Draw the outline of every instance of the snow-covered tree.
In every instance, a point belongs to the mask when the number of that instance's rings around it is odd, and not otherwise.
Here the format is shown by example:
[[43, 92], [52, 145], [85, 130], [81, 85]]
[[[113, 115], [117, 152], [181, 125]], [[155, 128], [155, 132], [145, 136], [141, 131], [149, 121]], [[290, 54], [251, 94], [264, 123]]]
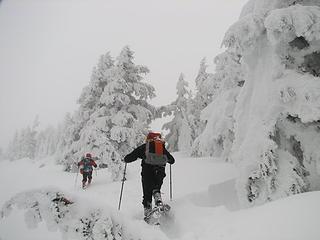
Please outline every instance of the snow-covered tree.
[[[94, 72], [89, 86], [83, 94], [86, 101], [82, 100], [79, 112], [86, 113], [86, 121], [81, 121], [84, 123], [79, 132], [78, 138], [74, 139], [64, 159], [70, 158], [69, 163], [77, 159], [86, 152], [91, 151], [103, 163], [107, 164], [111, 172], [113, 180], [119, 180], [121, 176], [122, 165], [121, 161], [126, 154], [143, 141], [149, 125], [155, 114], [155, 107], [149, 104], [148, 100], [155, 96], [153, 87], [149, 84], [143, 82], [144, 76], [150, 71], [144, 66], [134, 64], [134, 56], [129, 47], [124, 47], [115, 62], [110, 60], [110, 58], [103, 58], [98, 67]], [[101, 64], [107, 60], [108, 64]]]
[[27, 157], [31, 159], [34, 159], [35, 157], [36, 145], [36, 131], [35, 131], [29, 127], [28, 127], [22, 130], [22, 140], [21, 144], [22, 150], [22, 155], [23, 157]]
[[[234, 137], [234, 120], [233, 115], [238, 94], [240, 89], [243, 85], [244, 81], [244, 73], [245, 71], [240, 62], [241, 56], [233, 53], [229, 51], [225, 51], [216, 57], [214, 62], [216, 66], [215, 73], [209, 77], [205, 78], [207, 80], [203, 84], [203, 92], [206, 97], [205, 102], [209, 104], [202, 109], [200, 105], [195, 109], [200, 109], [200, 113], [199, 113], [201, 121], [206, 123], [204, 130], [197, 137], [192, 146], [192, 155], [197, 156], [211, 156], [220, 157], [225, 160], [228, 160]], [[208, 101], [209, 98], [211, 102]]]
[[190, 113], [192, 101], [190, 92], [187, 88], [188, 86], [188, 82], [184, 80], [184, 75], [181, 73], [176, 87], [177, 91], [177, 98], [174, 102], [167, 106], [163, 110], [165, 115], [174, 115], [171, 121], [163, 125], [162, 129], [169, 131], [165, 138], [168, 145], [168, 151], [185, 151], [190, 150], [191, 145], [193, 140], [193, 134], [191, 125], [194, 120], [189, 118], [193, 116]]
[[70, 167], [74, 167], [74, 162], [78, 162], [85, 152], [88, 152], [93, 148], [88, 144], [86, 139], [81, 138], [81, 132], [83, 132], [87, 125], [91, 115], [100, 108], [100, 99], [105, 87], [110, 80], [110, 76], [112, 69], [114, 66], [114, 61], [108, 52], [100, 57], [97, 65], [93, 69], [89, 84], [83, 88], [82, 92], [78, 100], [79, 106], [78, 110], [71, 115], [67, 115], [63, 124], [63, 131], [59, 145], [61, 146], [57, 158], [58, 162], [62, 162], [66, 166], [66, 170], [70, 170]]
[[37, 141], [38, 128], [40, 123], [39, 122], [38, 116], [36, 116], [31, 128], [29, 127], [28, 126], [25, 130], [25, 135], [23, 144], [23, 148], [25, 152], [24, 156], [31, 158], [29, 159], [34, 159], [36, 155]]
[[215, 77], [212, 73], [208, 73], [207, 70], [208, 64], [207, 66], [206, 60], [207, 59], [203, 58], [200, 63], [200, 67], [197, 75], [195, 80], [196, 86], [196, 91], [194, 99], [195, 108], [197, 109], [197, 116], [200, 116], [200, 112], [205, 108], [212, 102], [212, 98], [215, 92], [218, 87], [216, 83], [213, 78]]
[[58, 142], [59, 140], [58, 133], [57, 129], [52, 126], [48, 126], [47, 128], [43, 130], [38, 132], [36, 139], [37, 140], [36, 147], [36, 157], [39, 158], [54, 155], [57, 151]]
[[[227, 31], [223, 43], [229, 52], [241, 56], [241, 65], [247, 69], [244, 84], [235, 100], [233, 115], [233, 133], [234, 137], [230, 157], [239, 166], [241, 173], [237, 184], [240, 198], [243, 204], [257, 204], [293, 194], [320, 189], [320, 152], [318, 146], [320, 139], [319, 129], [320, 125], [320, 83], [319, 79], [320, 47], [320, 2], [316, 0], [252, 0], [244, 7], [239, 20]], [[226, 104], [223, 110], [227, 110]]]
[[23, 158], [27, 158], [34, 159], [36, 155], [37, 142], [36, 138], [39, 124], [38, 118], [37, 116], [33, 123], [32, 127], [29, 126], [21, 130], [16, 132], [13, 139], [10, 143], [8, 147], [8, 152], [7, 154], [10, 160], [15, 160]]
[[5, 158], [4, 153], [1, 147], [0, 148], [0, 160], [3, 160]]
[[155, 96], [153, 87], [149, 84], [143, 82], [145, 76], [149, 71], [147, 67], [134, 64], [134, 52], [127, 46], [122, 49], [117, 59], [115, 66], [111, 72], [111, 81], [106, 86], [100, 100], [100, 107], [92, 116], [92, 122], [90, 134], [95, 133], [98, 141], [95, 151], [97, 151], [101, 159], [107, 163], [112, 175], [112, 180], [119, 180], [121, 176], [120, 174], [122, 167], [121, 161], [125, 155], [142, 142], [148, 129], [150, 123], [154, 116], [155, 108], [147, 102]]
[[83, 118], [81, 119], [86, 123], [89, 119], [91, 114], [100, 107], [100, 98], [104, 90], [105, 86], [109, 83], [110, 79], [110, 70], [114, 65], [114, 61], [108, 52], [100, 57], [98, 64], [94, 67], [89, 85], [84, 88], [77, 102], [80, 104], [80, 109], [79, 111]]
[[79, 139], [77, 127], [73, 116], [71, 113], [67, 113], [64, 118], [63, 123], [58, 126], [57, 135], [58, 140], [57, 145], [55, 156], [56, 156], [56, 162], [59, 164], [63, 164], [66, 166], [66, 170], [70, 170], [70, 168], [75, 160], [71, 157], [75, 152], [74, 153], [71, 149], [72, 143], [76, 141], [76, 139]]
[[7, 151], [7, 154], [6, 154], [10, 160], [16, 160], [20, 158], [20, 148], [19, 139], [19, 135], [18, 131], [16, 131], [13, 138], [9, 143]]
[[200, 63], [200, 67], [197, 75], [195, 81], [195, 95], [190, 104], [190, 109], [188, 115], [190, 122], [190, 126], [192, 130], [192, 134], [193, 138], [192, 142], [202, 133], [206, 125], [206, 120], [201, 119], [201, 114], [202, 110], [208, 106], [212, 102], [212, 98], [218, 86], [215, 85], [214, 78], [214, 74], [206, 72], [208, 66], [204, 57]]

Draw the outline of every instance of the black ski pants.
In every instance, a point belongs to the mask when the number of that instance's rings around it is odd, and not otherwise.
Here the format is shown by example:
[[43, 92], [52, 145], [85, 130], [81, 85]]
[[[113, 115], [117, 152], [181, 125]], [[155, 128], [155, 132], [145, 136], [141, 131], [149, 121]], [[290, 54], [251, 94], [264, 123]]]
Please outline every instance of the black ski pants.
[[160, 192], [161, 186], [162, 186], [164, 177], [166, 176], [165, 171], [165, 167], [159, 166], [155, 166], [147, 164], [142, 165], [142, 173], [141, 171], [142, 181], [143, 195], [143, 199], [142, 203], [144, 207], [151, 207], [152, 200], [152, 196], [154, 192]]
[[88, 172], [83, 172], [83, 178], [82, 182], [86, 183], [87, 182], [87, 178], [88, 178], [90, 183], [92, 179], [92, 171]]

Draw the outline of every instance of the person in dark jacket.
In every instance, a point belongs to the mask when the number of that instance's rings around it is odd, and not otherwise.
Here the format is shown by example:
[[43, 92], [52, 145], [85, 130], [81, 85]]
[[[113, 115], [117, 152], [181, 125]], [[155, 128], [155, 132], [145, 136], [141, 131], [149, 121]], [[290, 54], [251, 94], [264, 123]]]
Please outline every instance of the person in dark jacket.
[[85, 157], [82, 158], [80, 162], [78, 162], [78, 167], [82, 167], [80, 169], [80, 173], [83, 175], [82, 186], [84, 189], [86, 186], [87, 178], [88, 180], [88, 185], [91, 184], [92, 178], [93, 167], [97, 168], [97, 165], [93, 159], [92, 160], [92, 156], [90, 153], [86, 153]]
[[[142, 203], [144, 207], [144, 215], [147, 216], [151, 212], [152, 208], [152, 195], [156, 206], [162, 205], [161, 192], [160, 192], [164, 177], [166, 176], [165, 172], [165, 168], [166, 162], [172, 165], [175, 161], [174, 157], [166, 150], [163, 139], [161, 141], [161, 134], [159, 133], [150, 132], [147, 136], [146, 143], [139, 146], [130, 153], [124, 157], [124, 162], [129, 163], [134, 161], [138, 159], [138, 158], [142, 159], [141, 164], [142, 168], [141, 177], [142, 175], [143, 198]], [[161, 154], [166, 160], [166, 161], [159, 164], [150, 162], [148, 160], [152, 154], [161, 158]]]

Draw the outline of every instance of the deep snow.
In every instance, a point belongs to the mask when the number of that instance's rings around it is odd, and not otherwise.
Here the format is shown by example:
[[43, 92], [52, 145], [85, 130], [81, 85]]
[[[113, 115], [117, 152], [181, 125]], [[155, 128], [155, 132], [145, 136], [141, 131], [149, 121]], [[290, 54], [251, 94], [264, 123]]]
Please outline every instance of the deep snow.
[[[109, 173], [105, 170], [100, 170], [95, 173], [92, 186], [84, 191], [80, 188], [81, 179], [79, 174], [76, 189], [75, 184], [76, 174], [63, 172], [61, 166], [54, 165], [52, 159], [45, 159], [32, 162], [27, 159], [10, 162], [6, 161], [0, 162], [0, 168], [4, 170], [0, 176], [0, 190], [1, 194], [0, 201], [1, 206], [15, 194], [23, 191], [51, 186], [59, 188], [62, 192], [70, 194], [83, 203], [91, 203], [84, 207], [104, 206], [120, 215], [130, 227], [145, 239], [181, 239], [185, 240], [198, 239], [225, 239], [229, 240], [238, 239], [263, 239], [299, 240], [304, 239], [313, 240], [320, 239], [320, 230], [317, 219], [320, 208], [320, 192], [312, 192], [298, 195], [269, 203], [258, 207], [240, 210], [234, 186], [234, 179], [238, 173], [233, 165], [208, 158], [190, 158], [182, 153], [175, 153], [176, 163], [172, 167], [173, 191], [173, 200], [169, 202], [169, 165], [163, 188], [163, 199], [171, 205], [174, 219], [170, 226], [164, 226], [160, 229], [145, 224], [142, 219], [140, 171], [140, 160], [127, 165], [127, 180], [124, 185], [124, 190], [121, 211], [117, 212], [121, 183], [117, 182], [111, 182]], [[36, 229], [29, 230], [23, 220], [23, 211], [15, 210], [12, 214], [0, 221], [0, 240], [13, 240], [61, 239], [61, 234], [57, 232], [48, 232], [44, 223]]]

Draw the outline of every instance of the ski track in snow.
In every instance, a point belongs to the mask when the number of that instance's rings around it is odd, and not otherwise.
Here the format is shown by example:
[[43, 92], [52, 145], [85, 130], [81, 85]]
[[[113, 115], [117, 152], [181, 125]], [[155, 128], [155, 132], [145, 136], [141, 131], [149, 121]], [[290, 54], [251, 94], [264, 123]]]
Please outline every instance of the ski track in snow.
[[[219, 239], [223, 240], [250, 239], [286, 239], [290, 240], [301, 239], [306, 236], [306, 232], [310, 235], [307, 239], [319, 239], [320, 231], [314, 224], [305, 224], [304, 229], [299, 231], [299, 226], [307, 219], [316, 224], [316, 215], [312, 214], [316, 209], [309, 209], [308, 206], [319, 206], [320, 193], [308, 193], [305, 197], [297, 196], [292, 197], [288, 200], [280, 200], [261, 207], [244, 210], [239, 210], [234, 184], [234, 179], [238, 174], [233, 165], [208, 158], [190, 158], [182, 153], [175, 153], [176, 163], [172, 166], [173, 200], [169, 201], [169, 165], [166, 170], [167, 175], [162, 188], [163, 200], [171, 206], [171, 218], [160, 226], [150, 226], [143, 222], [142, 193], [140, 174], [140, 160], [127, 165], [127, 181], [125, 182], [120, 214], [125, 223], [132, 229], [138, 232], [147, 239], [173, 239], [177, 240], [206, 239]], [[75, 182], [76, 174], [63, 172], [61, 166], [55, 166], [49, 158], [30, 163], [28, 159], [12, 162], [0, 162], [0, 167], [7, 170], [0, 177], [1, 184], [0, 189], [1, 194], [0, 201], [1, 206], [15, 194], [23, 191], [42, 188], [50, 186], [57, 187], [63, 192], [80, 199], [82, 204], [86, 202], [100, 206], [104, 206], [117, 212], [120, 194], [121, 182], [111, 182], [109, 174], [105, 168], [93, 173], [93, 184], [85, 190], [81, 189], [81, 174], [78, 175], [76, 187]], [[23, 235], [25, 240], [50, 239], [61, 239], [61, 233], [47, 233], [45, 224], [41, 224], [38, 230], [29, 230], [23, 225], [23, 212], [16, 210], [6, 219], [0, 221], [0, 238], [4, 240], [17, 239]], [[302, 212], [306, 218], [300, 220], [296, 218]], [[293, 208], [284, 208], [289, 203], [293, 203]], [[277, 220], [273, 218], [273, 214], [280, 214]], [[15, 231], [17, 225], [21, 231]], [[39, 167], [44, 163], [45, 167]], [[269, 231], [270, 226], [273, 231]]]

